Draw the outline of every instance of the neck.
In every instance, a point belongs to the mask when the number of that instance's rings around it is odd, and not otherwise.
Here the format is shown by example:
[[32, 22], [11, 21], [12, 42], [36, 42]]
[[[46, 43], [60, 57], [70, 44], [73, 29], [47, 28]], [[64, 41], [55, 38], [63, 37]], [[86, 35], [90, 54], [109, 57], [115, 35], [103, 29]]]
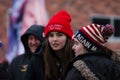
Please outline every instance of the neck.
[[65, 52], [64, 54], [63, 50], [59, 50], [61, 51], [56, 51], [55, 54], [61, 62], [62, 60], [63, 62], [64, 56]]

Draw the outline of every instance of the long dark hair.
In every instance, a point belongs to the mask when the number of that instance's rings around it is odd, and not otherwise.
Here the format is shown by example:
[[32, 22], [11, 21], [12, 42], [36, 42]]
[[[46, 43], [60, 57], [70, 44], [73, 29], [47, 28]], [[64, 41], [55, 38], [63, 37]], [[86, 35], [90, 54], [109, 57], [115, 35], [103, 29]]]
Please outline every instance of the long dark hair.
[[48, 40], [48, 38], [46, 38], [45, 43], [44, 53], [44, 57], [45, 71], [45, 80], [57, 80], [59, 78], [64, 79], [65, 73], [66, 68], [68, 63], [71, 61], [74, 56], [72, 53], [73, 53], [72, 46], [73, 46], [73, 42], [70, 40], [69, 39], [67, 36], [66, 44], [64, 48], [62, 49], [62, 53], [59, 54], [62, 54], [62, 60], [63, 62], [62, 67], [63, 65], [62, 69], [63, 70], [62, 73], [61, 77], [60, 75], [57, 68], [57, 64], [56, 64], [58, 60], [56, 54], [55, 56], [54, 52], [50, 46]]
[[99, 54], [102, 55], [100, 54], [107, 56], [105, 57], [111, 58], [111, 57], [113, 53], [113, 51], [107, 47], [105, 46], [101, 46], [95, 51], [92, 52], [94, 53]]

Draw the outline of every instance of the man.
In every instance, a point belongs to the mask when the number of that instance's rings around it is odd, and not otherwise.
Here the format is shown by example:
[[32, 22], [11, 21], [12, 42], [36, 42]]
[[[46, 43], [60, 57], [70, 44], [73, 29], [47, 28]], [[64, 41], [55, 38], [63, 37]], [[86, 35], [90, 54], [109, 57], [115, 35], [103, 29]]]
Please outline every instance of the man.
[[25, 33], [21, 36], [21, 40], [23, 44], [25, 51], [25, 53], [20, 55], [13, 59], [10, 65], [8, 70], [9, 72], [9, 79], [12, 80], [23, 80], [23, 78], [27, 68], [27, 66], [33, 54], [38, 52], [42, 46], [42, 43], [44, 39], [43, 36], [44, 26], [35, 25], [31, 25], [33, 26], [29, 26], [31, 27], [27, 29]]

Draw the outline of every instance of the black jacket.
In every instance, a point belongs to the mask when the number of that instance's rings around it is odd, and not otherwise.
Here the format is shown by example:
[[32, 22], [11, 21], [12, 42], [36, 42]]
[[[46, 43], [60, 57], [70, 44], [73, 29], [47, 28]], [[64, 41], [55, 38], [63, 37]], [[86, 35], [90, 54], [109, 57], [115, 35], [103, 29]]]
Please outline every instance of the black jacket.
[[[26, 72], [25, 76], [23, 80], [44, 80], [44, 71], [45, 73], [44, 68], [43, 56], [42, 52], [41, 54], [42, 50], [42, 48], [40, 53], [36, 54], [33, 56], [32, 57], [30, 62], [28, 66], [28, 68]], [[37, 73], [37, 74], [36, 75], [36, 73]]]
[[7, 72], [8, 67], [8, 63], [0, 63], [0, 80], [8, 80], [8, 70]]
[[[8, 70], [9, 74], [9, 80], [23, 80], [25, 72], [26, 72], [28, 64], [31, 58], [34, 53], [31, 53], [27, 43], [28, 39], [28, 35], [32, 34], [33, 35], [37, 37], [37, 38], [41, 40], [42, 43], [43, 39], [42, 34], [44, 30], [44, 27], [43, 26], [33, 25], [21, 36], [21, 40], [25, 49], [25, 53], [21, 55], [20, 55], [13, 59], [10, 65]], [[36, 51], [36, 53], [39, 52], [39, 51], [41, 47], [41, 45]]]
[[101, 54], [88, 53], [86, 54], [80, 55], [73, 59], [73, 61], [69, 64], [67, 72], [66, 80], [120, 80], [120, 65], [117, 64], [110, 59], [110, 57], [101, 53]]

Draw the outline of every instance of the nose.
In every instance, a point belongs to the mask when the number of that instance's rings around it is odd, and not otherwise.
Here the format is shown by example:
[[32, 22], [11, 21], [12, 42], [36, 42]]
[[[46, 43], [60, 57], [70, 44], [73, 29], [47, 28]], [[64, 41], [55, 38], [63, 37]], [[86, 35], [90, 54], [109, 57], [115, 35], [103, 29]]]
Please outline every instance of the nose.
[[54, 36], [53, 39], [55, 42], [57, 40], [57, 36]]
[[35, 44], [36, 40], [34, 39], [31, 40], [32, 44]]
[[73, 45], [72, 47], [73, 51], [75, 49], [75, 45]]

